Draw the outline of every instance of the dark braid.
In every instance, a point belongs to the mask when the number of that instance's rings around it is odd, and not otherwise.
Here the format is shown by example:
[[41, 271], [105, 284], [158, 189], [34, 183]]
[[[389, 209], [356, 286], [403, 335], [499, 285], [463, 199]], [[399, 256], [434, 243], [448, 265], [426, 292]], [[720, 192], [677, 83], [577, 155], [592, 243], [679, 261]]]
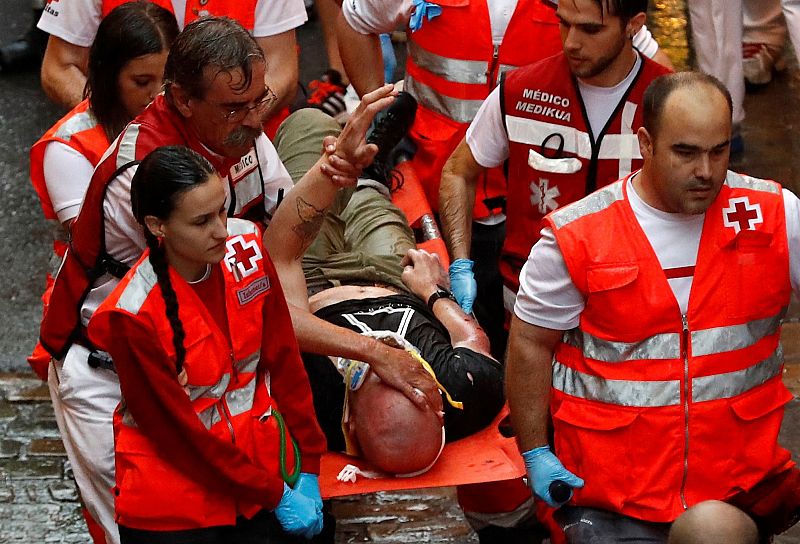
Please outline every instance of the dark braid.
[[158, 282], [166, 308], [166, 312], [173, 334], [173, 343], [176, 355], [176, 372], [180, 375], [185, 360], [186, 350], [184, 345], [185, 333], [178, 311], [179, 307], [178, 301], [168, 273], [168, 266], [163, 249], [161, 248], [158, 239], [145, 228], [145, 236], [150, 253], [149, 260], [157, 277]]
[[186, 353], [184, 344], [185, 332], [179, 316], [177, 297], [169, 276], [166, 255], [157, 238], [146, 226], [145, 217], [151, 216], [164, 220], [168, 219], [175, 208], [178, 197], [183, 193], [207, 181], [214, 171], [206, 159], [190, 149], [180, 146], [167, 146], [156, 149], [143, 159], [134, 176], [131, 185], [131, 204], [134, 217], [144, 228], [145, 240], [150, 251], [149, 260], [156, 275], [166, 307], [166, 314], [173, 332], [173, 343], [176, 354], [176, 370], [179, 375], [182, 371]]

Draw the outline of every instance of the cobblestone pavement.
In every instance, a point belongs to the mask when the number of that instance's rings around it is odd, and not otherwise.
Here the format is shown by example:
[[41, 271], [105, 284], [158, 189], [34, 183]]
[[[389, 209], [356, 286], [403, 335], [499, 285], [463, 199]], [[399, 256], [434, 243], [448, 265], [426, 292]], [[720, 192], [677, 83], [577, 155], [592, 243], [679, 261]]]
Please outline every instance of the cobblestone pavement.
[[[89, 542], [78, 506], [77, 496], [56, 427], [46, 387], [28, 372], [0, 373], [0, 544], [19, 542]], [[477, 543], [456, 505], [452, 488], [398, 493], [380, 493], [334, 501], [333, 509], [338, 521], [338, 542], [404, 542]], [[800, 145], [797, 71], [794, 63], [791, 70], [777, 76], [772, 85], [749, 92], [746, 103], [748, 117], [743, 127], [747, 151], [733, 167], [756, 176], [777, 179], [794, 190], [800, 189], [799, 158]], [[29, 256], [38, 251], [39, 260], [26, 265], [23, 261], [8, 262], [0, 272], [0, 314], [25, 317], [5, 323], [0, 333], [0, 368], [20, 368], [27, 345], [38, 320], [38, 283], [32, 278], [46, 263], [46, 234], [40, 226], [39, 211], [30, 193], [5, 204], [20, 221], [3, 223], [0, 232], [31, 232], [28, 250], [20, 252]], [[55, 111], [25, 75], [7, 79], [0, 91], [0, 153], [4, 195], [17, 191], [9, 180], [16, 175], [25, 183], [22, 166], [7, 157], [21, 156], [29, 143], [19, 142], [20, 134], [40, 134], [55, 118]], [[685, 36], [687, 22], [682, 1], [660, 0], [653, 2], [651, 29], [679, 68], [691, 66], [691, 52]], [[790, 310], [790, 324], [783, 329], [787, 363], [786, 382], [797, 396], [800, 390], [800, 305]], [[800, 403], [796, 399], [788, 407], [781, 441], [797, 455], [800, 449]], [[4, 23], [5, 38], [22, 32], [25, 23], [8, 7], [13, 3], [27, 6], [27, 0], [0, 0], [0, 4], [10, 23]], [[304, 52], [320, 51], [319, 29], [313, 25], [300, 31], [299, 39]], [[321, 73], [320, 56], [306, 55], [301, 69], [304, 82]], [[780, 544], [800, 544], [800, 527], [775, 540]], [[22, 118], [17, 115], [19, 99], [42, 103], [40, 108], [23, 108]], [[23, 333], [28, 335], [24, 341], [16, 339]], [[6, 273], [14, 269], [13, 279]], [[10, 294], [2, 290], [11, 286]]]

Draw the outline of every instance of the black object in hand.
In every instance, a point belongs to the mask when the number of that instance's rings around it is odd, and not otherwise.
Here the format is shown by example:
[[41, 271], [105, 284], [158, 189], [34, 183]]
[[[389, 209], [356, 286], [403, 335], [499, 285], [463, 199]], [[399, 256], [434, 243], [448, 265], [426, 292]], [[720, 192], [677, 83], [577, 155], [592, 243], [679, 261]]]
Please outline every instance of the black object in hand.
[[555, 480], [549, 484], [548, 490], [553, 501], [560, 504], [565, 503], [570, 499], [572, 492], [572, 488], [568, 484], [561, 480]]

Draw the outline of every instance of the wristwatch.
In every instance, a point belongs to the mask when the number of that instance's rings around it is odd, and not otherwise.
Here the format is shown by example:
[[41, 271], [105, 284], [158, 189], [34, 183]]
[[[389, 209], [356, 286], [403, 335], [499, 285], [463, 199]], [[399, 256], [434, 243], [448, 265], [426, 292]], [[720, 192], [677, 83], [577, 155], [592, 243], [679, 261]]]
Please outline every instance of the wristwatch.
[[437, 290], [432, 294], [430, 296], [427, 301], [427, 305], [430, 310], [433, 311], [433, 307], [436, 301], [443, 298], [452, 300], [453, 301], [457, 301], [451, 291], [446, 288], [442, 286], [437, 284]]

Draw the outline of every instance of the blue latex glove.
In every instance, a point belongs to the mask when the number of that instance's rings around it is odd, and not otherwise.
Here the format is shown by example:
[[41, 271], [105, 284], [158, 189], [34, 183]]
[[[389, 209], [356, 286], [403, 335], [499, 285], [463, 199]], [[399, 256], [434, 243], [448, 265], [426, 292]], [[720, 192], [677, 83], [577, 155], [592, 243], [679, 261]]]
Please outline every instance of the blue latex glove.
[[320, 492], [317, 475], [308, 473], [301, 473], [295, 485], [294, 490], [300, 492], [306, 497], [313, 500], [317, 508], [321, 511], [323, 507], [323, 504]]
[[323, 517], [321, 509], [317, 508], [314, 500], [284, 484], [284, 493], [274, 512], [282, 528], [290, 534], [300, 536], [309, 539], [319, 534], [323, 527]]
[[555, 502], [550, 495], [549, 487], [554, 481], [559, 480], [574, 488], [584, 487], [584, 480], [566, 470], [560, 461], [546, 445], [521, 453], [525, 463], [530, 484], [535, 494], [553, 508], [557, 508], [567, 502], [572, 495], [565, 501], [561, 503]]
[[409, 25], [412, 31], [416, 31], [420, 29], [425, 19], [430, 20], [442, 14], [442, 9], [439, 5], [423, 0], [412, 0], [412, 2], [414, 9], [410, 19]]
[[393, 44], [392, 44], [390, 34], [380, 34], [381, 48], [384, 66], [384, 83], [394, 83], [394, 73], [396, 68], [397, 62]]
[[449, 274], [451, 286], [451, 291], [459, 304], [465, 313], [470, 314], [477, 294], [477, 284], [474, 278], [473, 268], [474, 264], [473, 260], [461, 258], [452, 262], [449, 268]]

